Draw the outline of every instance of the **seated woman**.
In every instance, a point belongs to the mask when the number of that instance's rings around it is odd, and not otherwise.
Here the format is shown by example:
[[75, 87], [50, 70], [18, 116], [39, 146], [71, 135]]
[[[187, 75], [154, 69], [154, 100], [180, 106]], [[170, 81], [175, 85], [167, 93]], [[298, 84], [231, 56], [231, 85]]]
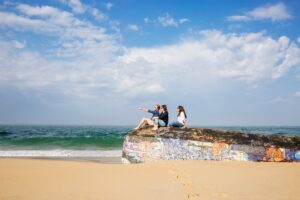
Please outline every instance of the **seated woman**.
[[161, 107], [161, 111], [159, 115], [159, 117], [154, 120], [154, 128], [151, 130], [157, 130], [158, 128], [159, 127], [166, 126], [168, 125], [169, 115], [167, 107], [167, 105], [162, 105]]
[[177, 110], [178, 111], [177, 120], [177, 121], [171, 123], [170, 126], [177, 127], [187, 128], [186, 127], [186, 120], [187, 116], [186, 114], [183, 106], [178, 106]]
[[158, 119], [159, 115], [160, 105], [155, 105], [154, 108], [154, 110], [145, 109], [143, 108], [139, 108], [139, 110], [143, 110], [141, 111], [152, 113], [152, 117], [149, 119], [150, 118], [145, 118], [145, 117], [141, 119], [140, 123], [134, 128], [136, 130], [145, 126], [146, 125], [154, 125], [154, 120], [157, 119]]

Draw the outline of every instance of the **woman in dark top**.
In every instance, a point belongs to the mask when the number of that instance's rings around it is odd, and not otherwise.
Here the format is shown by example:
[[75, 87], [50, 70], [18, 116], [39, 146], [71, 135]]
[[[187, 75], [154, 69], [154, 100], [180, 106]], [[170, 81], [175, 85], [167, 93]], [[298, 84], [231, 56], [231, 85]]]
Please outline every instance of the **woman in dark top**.
[[[141, 111], [152, 113], [152, 117], [149, 119], [150, 118], [145, 118], [145, 117], [141, 119], [140, 123], [134, 128], [136, 130], [145, 126], [146, 125], [155, 125], [154, 122], [155, 119], [156, 121], [159, 117], [159, 115], [160, 105], [155, 105], [154, 108], [154, 110], [145, 109], [143, 108], [139, 108], [139, 110], [143, 110]], [[154, 130], [156, 130], [155, 128]]]
[[167, 105], [162, 105], [161, 107], [161, 111], [158, 118], [154, 120], [154, 128], [151, 130], [156, 130], [159, 128], [157, 127], [167, 126], [168, 124], [169, 119], [169, 115], [167, 107]]

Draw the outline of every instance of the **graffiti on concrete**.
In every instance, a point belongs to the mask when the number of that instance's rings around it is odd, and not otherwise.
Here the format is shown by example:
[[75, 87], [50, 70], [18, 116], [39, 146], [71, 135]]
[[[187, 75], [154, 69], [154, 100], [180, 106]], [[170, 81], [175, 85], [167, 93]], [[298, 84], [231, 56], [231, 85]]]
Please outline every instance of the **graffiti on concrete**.
[[132, 136], [126, 136], [123, 146], [123, 157], [127, 159], [131, 162], [148, 162], [160, 160], [226, 160], [249, 161], [271, 161], [275, 162], [288, 161], [300, 161], [300, 151], [295, 151], [292, 149], [288, 149], [276, 147], [268, 147], [237, 144], [228, 144], [224, 142], [206, 142], [200, 141], [169, 138], [163, 138], [158, 136], [154, 137]]
[[277, 147], [270, 147], [266, 148], [266, 153], [264, 158], [262, 159], [265, 161], [272, 161], [279, 162], [284, 160], [285, 158], [285, 149]]
[[227, 159], [229, 156], [230, 146], [227, 144], [223, 142], [215, 142], [214, 144], [213, 142], [212, 151], [213, 155], [216, 160], [218, 160]]
[[235, 150], [241, 152], [247, 156], [247, 160], [249, 160], [258, 161], [263, 160], [264, 155], [265, 157], [265, 152], [266, 152], [264, 147], [260, 146], [242, 145], [237, 144], [233, 144], [231, 148], [233, 150]]
[[294, 155], [295, 160], [300, 160], [300, 151], [297, 151]]

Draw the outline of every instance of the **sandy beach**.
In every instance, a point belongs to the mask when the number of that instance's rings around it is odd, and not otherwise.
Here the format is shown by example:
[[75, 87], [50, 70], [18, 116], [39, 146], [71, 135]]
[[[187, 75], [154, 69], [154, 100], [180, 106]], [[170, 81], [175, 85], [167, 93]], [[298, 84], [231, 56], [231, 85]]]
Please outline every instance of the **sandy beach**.
[[13, 199], [112, 199], [229, 199], [300, 199], [300, 163], [265, 163], [243, 162], [233, 161], [229, 162], [219, 161], [163, 161], [154, 163], [140, 164], [104, 164], [92, 162], [53, 160], [23, 159], [0, 159], [0, 200]]

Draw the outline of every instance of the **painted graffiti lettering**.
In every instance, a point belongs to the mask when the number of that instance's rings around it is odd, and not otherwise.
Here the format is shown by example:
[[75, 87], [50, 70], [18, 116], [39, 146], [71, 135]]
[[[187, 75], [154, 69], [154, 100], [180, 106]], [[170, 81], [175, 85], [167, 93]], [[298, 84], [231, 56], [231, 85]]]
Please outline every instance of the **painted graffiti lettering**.
[[139, 136], [126, 136], [123, 146], [123, 157], [132, 162], [148, 162], [162, 159], [163, 160], [227, 160], [260, 161], [270, 161], [274, 162], [289, 161], [300, 161], [300, 151], [296, 151], [289, 149], [285, 149], [277, 147], [269, 147], [265, 148], [261, 146], [244, 145], [236, 144], [228, 144], [224, 142], [217, 142], [213, 143], [209, 142], [179, 139], [173, 138], [167, 138], [155, 137], [155, 138]]

